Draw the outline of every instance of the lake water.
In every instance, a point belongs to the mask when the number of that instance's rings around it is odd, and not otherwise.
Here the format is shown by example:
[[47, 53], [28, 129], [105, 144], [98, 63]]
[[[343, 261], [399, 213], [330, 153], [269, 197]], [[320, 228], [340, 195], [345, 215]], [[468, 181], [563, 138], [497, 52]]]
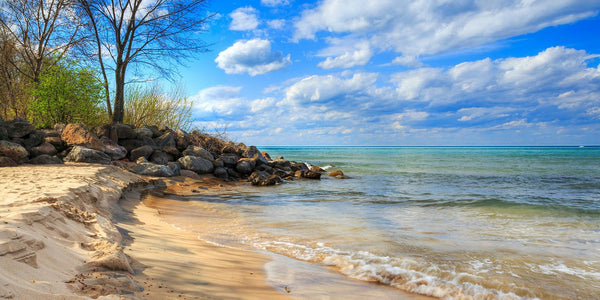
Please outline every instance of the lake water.
[[224, 245], [250, 247], [325, 266], [350, 278], [388, 285], [407, 292], [451, 299], [594, 299], [600, 295], [600, 148], [591, 147], [277, 147], [261, 147], [273, 157], [282, 156], [289, 160], [324, 166], [333, 165], [329, 170], [342, 170], [350, 179], [324, 178], [320, 181], [298, 180], [273, 187], [239, 187], [225, 192], [205, 194], [191, 198], [202, 217], [205, 227], [199, 234], [202, 239]]

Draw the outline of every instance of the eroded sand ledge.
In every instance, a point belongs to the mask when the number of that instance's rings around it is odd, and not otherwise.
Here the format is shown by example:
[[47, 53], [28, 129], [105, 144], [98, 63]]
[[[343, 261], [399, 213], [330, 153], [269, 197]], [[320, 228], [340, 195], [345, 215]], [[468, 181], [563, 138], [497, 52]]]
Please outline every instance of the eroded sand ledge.
[[[53, 166], [23, 166], [11, 168], [0, 168], [0, 298], [29, 299], [43, 298], [76, 299], [92, 297], [111, 298], [150, 298], [161, 299], [170, 297], [185, 298], [243, 298], [286, 297], [266, 285], [262, 265], [268, 260], [253, 252], [233, 249], [224, 250], [218, 247], [201, 243], [192, 234], [179, 231], [159, 221], [156, 211], [141, 204], [136, 189], [151, 184], [147, 179], [116, 167], [84, 164], [69, 164]], [[125, 192], [128, 196], [121, 207], [119, 202]], [[121, 232], [127, 233], [125, 240]]]

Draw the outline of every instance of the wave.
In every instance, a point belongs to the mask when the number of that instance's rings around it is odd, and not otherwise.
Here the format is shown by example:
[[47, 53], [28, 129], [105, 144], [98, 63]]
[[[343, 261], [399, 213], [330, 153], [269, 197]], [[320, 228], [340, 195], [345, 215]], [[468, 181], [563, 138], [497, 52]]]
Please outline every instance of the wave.
[[320, 243], [309, 246], [285, 241], [261, 240], [245, 241], [249, 246], [309, 262], [322, 264], [333, 267], [343, 274], [354, 279], [388, 285], [407, 292], [448, 299], [538, 299], [517, 295], [511, 291], [506, 292], [484, 287], [485, 278], [469, 273], [449, 271], [442, 271], [438, 266], [411, 258], [398, 258], [386, 256], [381, 256], [365, 251], [346, 251], [333, 248]]

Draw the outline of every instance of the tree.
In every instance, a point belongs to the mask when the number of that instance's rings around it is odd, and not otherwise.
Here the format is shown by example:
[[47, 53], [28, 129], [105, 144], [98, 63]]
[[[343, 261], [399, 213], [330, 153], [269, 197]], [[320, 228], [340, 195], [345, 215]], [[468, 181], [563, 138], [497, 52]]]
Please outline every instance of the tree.
[[16, 56], [10, 62], [12, 67], [33, 82], [37, 82], [45, 66], [45, 62], [50, 61], [54, 63], [59, 60], [48, 60], [49, 57], [63, 58], [72, 48], [81, 43], [85, 39], [80, 34], [80, 29], [83, 27], [73, 9], [74, 0], [10, 0], [8, 1], [0, 1], [0, 28], [13, 45]]
[[[152, 69], [158, 70], [161, 75], [167, 78], [172, 78], [171, 69], [174, 63], [180, 63], [194, 52], [206, 50], [206, 44], [201, 41], [197, 35], [204, 30], [204, 25], [211, 16], [204, 11], [205, 0], [77, 0], [83, 15], [88, 18], [88, 27], [95, 43], [91, 54], [95, 55], [99, 63], [104, 82], [108, 111], [113, 123], [122, 123], [124, 116], [124, 105], [126, 77], [129, 66], [135, 66], [137, 71]], [[114, 110], [110, 111], [111, 103], [108, 75], [108, 71], [114, 72]]]
[[40, 74], [38, 82], [31, 92], [34, 97], [29, 106], [32, 123], [39, 128], [46, 128], [57, 123], [70, 123], [77, 122], [92, 126], [100, 125], [103, 121], [104, 109], [102, 105], [104, 91], [101, 80], [97, 77], [95, 72], [87, 68], [79, 66], [76, 61], [63, 60], [47, 68]]

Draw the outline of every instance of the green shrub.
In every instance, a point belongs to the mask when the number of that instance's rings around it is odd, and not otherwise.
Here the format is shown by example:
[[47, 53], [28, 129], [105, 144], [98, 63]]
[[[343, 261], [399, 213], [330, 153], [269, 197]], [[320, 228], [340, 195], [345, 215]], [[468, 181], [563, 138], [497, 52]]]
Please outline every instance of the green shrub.
[[192, 101], [182, 95], [182, 88], [175, 88], [168, 94], [163, 93], [160, 87], [155, 84], [149, 88], [139, 85], [133, 86], [127, 89], [125, 98], [124, 123], [133, 125], [138, 128], [145, 125], [156, 125], [160, 127], [168, 127], [172, 129], [190, 130], [191, 126]]
[[57, 123], [82, 123], [92, 127], [108, 122], [105, 109], [102, 105], [104, 92], [101, 82], [92, 70], [79, 66], [73, 61], [61, 61], [48, 68], [41, 74], [38, 82], [31, 92], [33, 98], [29, 106], [31, 123], [38, 128], [48, 128]]

